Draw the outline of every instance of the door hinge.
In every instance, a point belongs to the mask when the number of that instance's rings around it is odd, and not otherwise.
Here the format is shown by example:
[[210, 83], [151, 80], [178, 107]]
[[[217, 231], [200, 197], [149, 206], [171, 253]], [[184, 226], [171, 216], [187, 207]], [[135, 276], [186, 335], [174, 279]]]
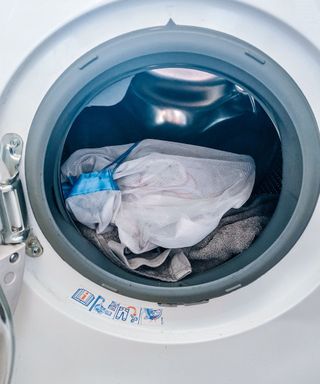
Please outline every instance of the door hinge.
[[26, 239], [28, 234], [27, 213], [22, 185], [19, 176], [19, 167], [22, 154], [23, 142], [21, 137], [14, 133], [10, 133], [3, 136], [0, 143], [0, 231], [1, 237], [0, 242], [3, 244], [17, 244], [22, 242]]

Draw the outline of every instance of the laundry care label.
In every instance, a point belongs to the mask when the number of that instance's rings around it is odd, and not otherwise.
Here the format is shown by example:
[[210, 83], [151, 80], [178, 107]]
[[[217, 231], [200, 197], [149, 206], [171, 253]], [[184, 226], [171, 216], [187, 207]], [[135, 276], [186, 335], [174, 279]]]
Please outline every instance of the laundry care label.
[[162, 309], [158, 309], [146, 307], [140, 307], [132, 305], [125, 305], [118, 302], [113, 299], [94, 294], [83, 288], [79, 288], [72, 294], [71, 299], [75, 301], [89, 312], [112, 320], [133, 325], [145, 325], [160, 326], [164, 323]]

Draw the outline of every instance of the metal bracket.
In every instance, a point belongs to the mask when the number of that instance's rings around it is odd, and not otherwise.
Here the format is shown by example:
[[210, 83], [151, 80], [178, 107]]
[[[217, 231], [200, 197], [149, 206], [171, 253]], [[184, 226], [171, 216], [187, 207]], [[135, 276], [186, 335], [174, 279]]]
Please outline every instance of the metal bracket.
[[31, 230], [28, 237], [26, 241], [26, 245], [25, 250], [26, 248], [26, 253], [28, 256], [35, 257], [41, 256], [43, 252], [43, 248], [38, 238], [33, 234], [32, 230]]
[[27, 214], [22, 186], [19, 177], [19, 167], [22, 154], [23, 142], [20, 136], [16, 134], [12, 133], [3, 136], [0, 143], [0, 225], [1, 243], [6, 244], [15, 244], [23, 242], [26, 238], [28, 233], [27, 218]]

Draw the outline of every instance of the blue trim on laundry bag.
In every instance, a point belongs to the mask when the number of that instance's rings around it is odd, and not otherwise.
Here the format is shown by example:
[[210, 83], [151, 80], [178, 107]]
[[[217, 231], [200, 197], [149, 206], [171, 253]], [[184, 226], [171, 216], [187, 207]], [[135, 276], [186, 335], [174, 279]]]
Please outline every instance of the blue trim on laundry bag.
[[69, 182], [65, 182], [61, 184], [61, 188], [64, 199], [67, 199], [69, 196], [72, 190], [72, 184]]
[[108, 190], [120, 190], [117, 184], [113, 178], [113, 173], [111, 169], [106, 169], [99, 172], [94, 172], [81, 174], [72, 187], [68, 197], [88, 194], [101, 191]]
[[79, 175], [79, 177], [72, 177], [72, 176], [68, 178], [69, 183], [62, 183], [62, 191], [65, 199], [75, 196], [88, 194], [106, 190], [120, 190], [117, 184], [113, 178], [113, 175], [115, 171], [119, 166], [128, 156], [131, 152], [140, 142], [136, 142], [129, 149], [122, 154], [111, 163], [100, 171], [85, 173]]

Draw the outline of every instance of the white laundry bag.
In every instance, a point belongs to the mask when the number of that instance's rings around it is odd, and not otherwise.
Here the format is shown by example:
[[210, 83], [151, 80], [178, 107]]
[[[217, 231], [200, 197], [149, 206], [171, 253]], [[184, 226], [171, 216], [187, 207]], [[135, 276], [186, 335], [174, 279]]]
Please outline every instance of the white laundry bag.
[[146, 252], [159, 246], [166, 248], [180, 248], [195, 245], [216, 228], [222, 216], [231, 208], [238, 208], [244, 204], [251, 194], [255, 177], [255, 167], [253, 159], [249, 156], [230, 153], [208, 148], [179, 143], [148, 139], [135, 144], [113, 146], [94, 149], [81, 149], [72, 154], [63, 165], [61, 169], [61, 178], [67, 208], [73, 215], [76, 220], [100, 233], [107, 231], [110, 224], [117, 225], [120, 241], [134, 253]]

